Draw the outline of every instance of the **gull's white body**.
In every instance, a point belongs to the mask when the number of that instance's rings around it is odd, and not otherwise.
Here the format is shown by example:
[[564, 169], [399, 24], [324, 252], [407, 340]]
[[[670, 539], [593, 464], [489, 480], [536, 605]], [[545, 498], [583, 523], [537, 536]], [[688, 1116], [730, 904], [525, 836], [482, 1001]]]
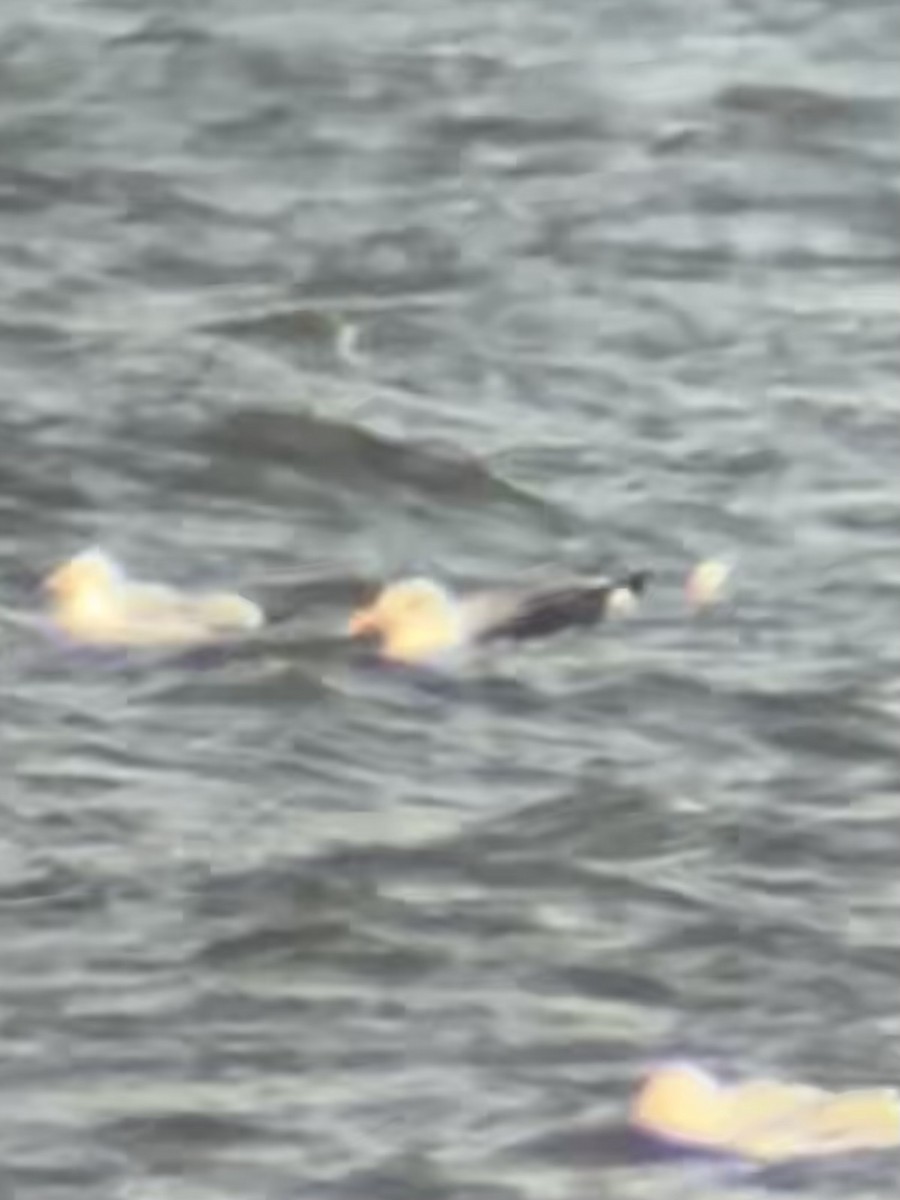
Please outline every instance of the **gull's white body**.
[[385, 588], [371, 605], [354, 613], [348, 629], [352, 636], [377, 636], [383, 657], [409, 664], [442, 662], [480, 643], [506, 638], [518, 640], [549, 635], [567, 627], [593, 625], [609, 611], [624, 611], [644, 585], [643, 576], [633, 576], [620, 585], [604, 580], [569, 581], [549, 587], [488, 590], [457, 596], [440, 584], [425, 578], [404, 579]]
[[900, 1103], [895, 1089], [871, 1088], [832, 1093], [809, 1085], [760, 1078], [726, 1086], [691, 1064], [670, 1064], [653, 1073], [640, 1089], [631, 1109], [631, 1124], [646, 1134], [677, 1145], [726, 1153], [765, 1163], [900, 1145]]
[[129, 580], [119, 565], [100, 551], [92, 550], [79, 555], [55, 570], [46, 581], [45, 588], [50, 597], [49, 617], [56, 628], [73, 641], [98, 646], [182, 646], [215, 641], [260, 627], [264, 620], [262, 610], [241, 596], [225, 593], [186, 593], [166, 586]]

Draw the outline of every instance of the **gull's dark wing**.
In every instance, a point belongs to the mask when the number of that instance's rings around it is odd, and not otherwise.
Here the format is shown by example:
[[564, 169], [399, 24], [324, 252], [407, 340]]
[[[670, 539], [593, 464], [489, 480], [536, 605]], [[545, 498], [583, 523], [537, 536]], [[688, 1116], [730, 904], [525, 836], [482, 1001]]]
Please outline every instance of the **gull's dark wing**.
[[500, 638], [525, 639], [548, 636], [568, 628], [592, 626], [604, 617], [610, 597], [618, 590], [625, 589], [637, 596], [644, 592], [649, 576], [649, 572], [635, 572], [619, 580], [591, 580], [519, 591], [488, 593], [466, 598], [467, 622], [472, 637], [482, 641]]

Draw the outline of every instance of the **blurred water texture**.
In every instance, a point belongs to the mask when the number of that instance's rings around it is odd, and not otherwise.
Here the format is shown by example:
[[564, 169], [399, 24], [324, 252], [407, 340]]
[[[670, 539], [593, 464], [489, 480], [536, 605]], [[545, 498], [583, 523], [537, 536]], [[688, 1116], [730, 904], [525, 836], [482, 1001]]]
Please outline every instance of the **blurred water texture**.
[[[898, 261], [900, 257], [900, 11], [886, 0], [624, 5], [612, 0], [289, 4], [273, 0], [55, 0], [39, 7], [11, 0], [0, 12], [0, 563], [4, 610], [31, 610], [47, 567], [86, 544], [101, 544], [145, 577], [241, 586], [290, 619], [265, 639], [221, 659], [98, 664], [1, 625], [0, 1195], [44, 1200], [285, 1200], [300, 1196], [406, 1200], [619, 1200], [769, 1194], [772, 1178], [631, 1160], [610, 1136], [645, 1065], [673, 1051], [834, 1086], [897, 1080], [898, 751]], [[568, 569], [652, 566], [658, 585], [637, 620], [505, 655], [443, 688], [360, 668], [339, 641], [348, 608], [382, 579], [412, 568], [459, 580], [505, 579], [557, 563]], [[897, 1159], [874, 1156], [789, 1177], [808, 1196], [892, 1197]], [[713, 553], [737, 556], [735, 597], [703, 620], [686, 619], [677, 587], [690, 563]]]

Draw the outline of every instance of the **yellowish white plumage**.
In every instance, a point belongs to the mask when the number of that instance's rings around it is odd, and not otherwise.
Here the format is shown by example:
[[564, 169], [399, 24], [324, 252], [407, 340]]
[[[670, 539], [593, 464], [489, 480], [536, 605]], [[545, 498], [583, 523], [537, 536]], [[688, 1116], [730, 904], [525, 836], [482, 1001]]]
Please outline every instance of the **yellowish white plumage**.
[[358, 610], [350, 619], [348, 630], [352, 637], [379, 636], [382, 655], [395, 661], [410, 663], [422, 662], [454, 648], [462, 642], [465, 632], [464, 624], [458, 604], [452, 596], [438, 584], [422, 577], [400, 581], [386, 587], [368, 607]]
[[264, 623], [264, 615], [257, 605], [241, 596], [228, 593], [186, 593], [167, 586], [129, 580], [119, 565], [101, 551], [93, 550], [81, 553], [54, 570], [43, 583], [49, 602], [49, 616], [56, 628], [73, 641], [98, 646], [163, 646], [200, 644], [221, 639], [258, 628]]
[[758, 1161], [773, 1162], [900, 1145], [900, 1100], [894, 1088], [866, 1088], [834, 1093], [808, 1085], [760, 1078], [726, 1086], [692, 1064], [669, 1064], [652, 1073], [642, 1086], [633, 1102], [630, 1117], [633, 1126], [646, 1134], [674, 1144], [731, 1154]]
[[387, 659], [407, 664], [428, 663], [482, 643], [503, 639], [520, 640], [547, 636], [569, 628], [592, 626], [611, 613], [621, 615], [633, 609], [646, 584], [646, 573], [637, 571], [617, 582], [606, 579], [563, 579], [539, 586], [483, 590], [457, 596], [435, 581], [420, 577], [401, 580], [386, 586], [368, 606], [358, 610], [351, 618], [347, 630], [352, 637], [371, 637], [378, 642], [381, 654]]
[[713, 559], [705, 559], [696, 564], [689, 573], [685, 586], [685, 593], [689, 604], [696, 610], [707, 608], [721, 601], [732, 573], [732, 565], [723, 560]]

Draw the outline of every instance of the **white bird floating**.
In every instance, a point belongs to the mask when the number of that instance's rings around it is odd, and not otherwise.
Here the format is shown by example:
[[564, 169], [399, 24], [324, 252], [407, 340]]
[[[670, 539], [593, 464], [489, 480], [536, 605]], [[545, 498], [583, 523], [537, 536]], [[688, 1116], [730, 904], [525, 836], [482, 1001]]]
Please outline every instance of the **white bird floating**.
[[356, 611], [350, 618], [348, 632], [352, 637], [376, 639], [382, 657], [407, 664], [423, 664], [481, 643], [506, 639], [521, 640], [545, 636], [573, 627], [594, 625], [608, 614], [630, 612], [646, 585], [648, 573], [636, 572], [621, 580], [573, 580], [550, 586], [488, 590], [457, 596], [442, 585], [426, 578], [404, 579], [386, 586], [370, 605]]
[[49, 602], [49, 617], [56, 629], [72, 641], [93, 646], [184, 646], [214, 642], [254, 630], [265, 624], [263, 611], [253, 602], [233, 593], [187, 593], [165, 585], [130, 580], [122, 568], [104, 552], [94, 549], [80, 553], [54, 570], [43, 583]]

